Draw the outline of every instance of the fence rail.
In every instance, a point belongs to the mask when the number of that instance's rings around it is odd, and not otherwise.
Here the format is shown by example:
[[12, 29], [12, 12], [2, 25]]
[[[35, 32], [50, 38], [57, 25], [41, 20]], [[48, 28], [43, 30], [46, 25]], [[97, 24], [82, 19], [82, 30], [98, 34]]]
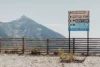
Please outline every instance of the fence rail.
[[90, 54], [88, 55], [95, 54], [99, 54], [100, 52], [100, 38], [89, 38], [89, 46], [87, 43], [87, 38], [70, 38], [70, 50], [69, 47], [69, 38], [51, 38], [45, 39], [39, 38], [41, 39], [37, 38], [1, 38], [0, 41], [0, 52], [2, 52], [15, 49], [16, 48], [19, 52], [26, 53], [24, 52], [29, 52], [34, 48], [39, 47], [41, 48], [41, 52], [44, 52], [48, 54], [55, 52], [59, 51], [58, 50], [58, 49], [62, 49], [66, 52], [71, 52], [75, 54], [79, 53], [82, 54]]

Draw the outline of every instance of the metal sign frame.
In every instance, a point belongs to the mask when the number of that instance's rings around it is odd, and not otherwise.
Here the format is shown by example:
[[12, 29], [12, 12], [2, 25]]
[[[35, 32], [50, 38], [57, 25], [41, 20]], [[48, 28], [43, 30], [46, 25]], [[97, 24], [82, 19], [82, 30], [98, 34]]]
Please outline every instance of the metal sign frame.
[[[90, 11], [68, 11], [68, 25], [69, 37], [69, 54], [70, 52], [70, 38], [71, 34], [70, 36], [71, 31], [76, 31], [74, 30], [69, 30], [71, 20], [69, 19], [71, 19], [75, 20], [71, 22], [75, 22], [78, 21], [76, 22], [81, 21], [81, 23], [84, 23], [85, 22], [89, 24], [90, 20], [89, 21], [90, 15]], [[88, 25], [88, 30], [84, 30], [82, 31], [87, 31], [87, 55], [89, 55], [89, 27]], [[71, 13], [76, 15], [73, 15], [75, 16], [70, 15]], [[75, 30], [78, 31], [80, 30]], [[80, 19], [81, 19], [81, 20], [80, 21]], [[84, 21], [84, 19], [85, 19], [85, 20]]]

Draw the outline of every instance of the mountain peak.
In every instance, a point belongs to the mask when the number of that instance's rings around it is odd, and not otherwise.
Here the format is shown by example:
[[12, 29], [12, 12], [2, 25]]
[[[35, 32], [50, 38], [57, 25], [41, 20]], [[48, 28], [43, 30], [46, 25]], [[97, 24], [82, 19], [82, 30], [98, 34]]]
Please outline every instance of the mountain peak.
[[28, 22], [26, 23], [36, 23], [37, 24], [35, 21], [25, 15], [22, 15], [21, 17], [15, 20], [11, 21], [11, 23], [16, 22], [20, 24]]
[[10, 37], [14, 38], [18, 37], [16, 38], [20, 37], [19, 38], [23, 37], [28, 38], [64, 38], [64, 36], [50, 29], [49, 29], [46, 27], [40, 24], [39, 24], [30, 18], [24, 15], [22, 16], [18, 19], [17, 19], [5, 24], [6, 23], [2, 23], [2, 25], [0, 22], [0, 29], [1, 33], [0, 31], [0, 37], [4, 38], [3, 37], [5, 38]]
[[27, 19], [31, 19], [25, 15], [22, 15], [20, 19], [25, 19], [23, 20]]

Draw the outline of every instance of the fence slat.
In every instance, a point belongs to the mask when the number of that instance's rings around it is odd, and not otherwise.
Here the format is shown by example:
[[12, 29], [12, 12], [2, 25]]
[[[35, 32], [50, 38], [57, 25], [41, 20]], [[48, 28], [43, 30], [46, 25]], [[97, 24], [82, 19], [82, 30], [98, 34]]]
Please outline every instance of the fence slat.
[[[45, 52], [46, 54], [50, 54], [51, 51], [52, 53], [58, 50], [59, 49], [63, 49], [64, 51], [76, 53], [78, 52], [83, 53], [87, 53], [87, 55], [94, 52], [96, 53], [100, 53], [100, 38], [87, 38], [89, 39], [85, 38], [70, 38], [70, 41], [69, 40], [69, 38], [50, 38], [46, 39], [38, 38], [1, 38], [0, 41], [0, 52], [1, 52], [5, 50], [14, 50], [12, 49], [16, 48], [21, 52], [24, 54], [24, 53], [28, 51], [29, 52], [31, 52], [31, 49], [35, 47], [40, 47], [42, 49], [41, 52]], [[69, 41], [70, 43], [70, 44], [69, 46]]]

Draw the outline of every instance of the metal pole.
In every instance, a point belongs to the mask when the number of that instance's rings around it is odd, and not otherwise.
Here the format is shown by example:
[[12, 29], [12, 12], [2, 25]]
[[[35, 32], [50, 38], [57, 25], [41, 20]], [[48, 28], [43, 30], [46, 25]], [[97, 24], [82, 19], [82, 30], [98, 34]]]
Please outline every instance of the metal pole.
[[73, 38], [73, 55], [75, 52], [75, 38]]
[[[89, 31], [87, 31], [87, 57], [89, 54]], [[90, 13], [89, 11], [88, 16]], [[90, 17], [90, 16], [89, 15], [89, 17]], [[89, 21], [90, 23], [90, 20]]]
[[89, 31], [87, 31], [87, 57], [89, 54]]
[[68, 27], [69, 33], [69, 54], [70, 52], [70, 21], [71, 23], [70, 18], [70, 14], [71, 12], [69, 10], [68, 15], [68, 25], [69, 29]]
[[69, 54], [70, 52], [70, 30], [69, 32]]
[[49, 48], [48, 43], [49, 45], [49, 39], [47, 39], [47, 54], [49, 54]]
[[22, 50], [23, 55], [24, 53], [24, 44], [25, 46], [24, 41], [24, 37], [22, 41], [23, 41]]
[[1, 47], [2, 43], [1, 42], [1, 38], [0, 41], [0, 54], [1, 52]]

